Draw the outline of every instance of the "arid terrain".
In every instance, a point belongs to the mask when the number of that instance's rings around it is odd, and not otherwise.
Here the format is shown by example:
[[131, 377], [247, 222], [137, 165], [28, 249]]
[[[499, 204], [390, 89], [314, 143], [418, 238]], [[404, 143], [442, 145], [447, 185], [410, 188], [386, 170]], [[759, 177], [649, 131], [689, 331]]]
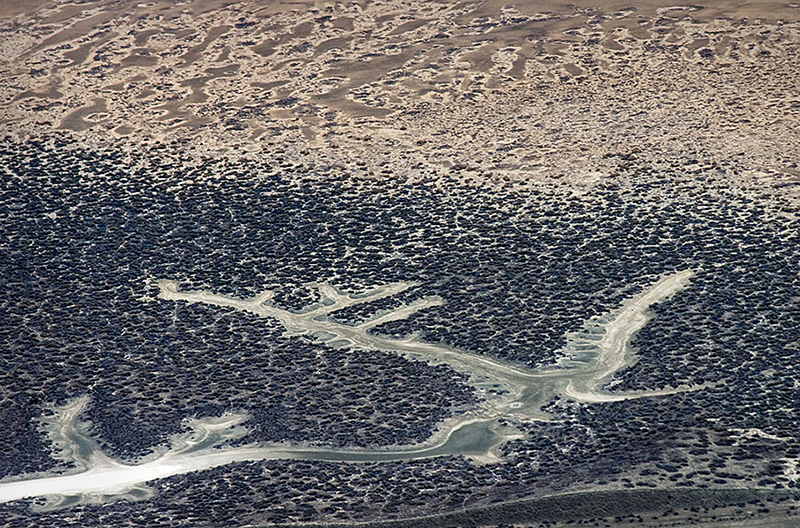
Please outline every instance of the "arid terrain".
[[669, 2], [577, 2], [302, 2], [63, 2], [20, 9], [16, 2], [5, 8], [0, 51], [0, 121], [9, 132], [34, 133], [46, 129], [74, 131], [99, 141], [115, 136], [145, 141], [185, 141], [207, 153], [284, 148], [299, 156], [332, 158], [340, 163], [365, 163], [372, 172], [387, 171], [413, 178], [441, 169], [462, 168], [465, 177], [523, 179], [563, 176], [583, 183], [592, 181], [606, 166], [604, 155], [635, 150], [729, 164], [725, 169], [775, 181], [799, 178], [796, 125], [800, 108], [797, 76], [800, 5], [782, 2], [714, 2], [686, 5]]
[[34, 527], [409, 526], [800, 526], [800, 218], [800, 3], [738, 0], [685, 2], [593, 0], [137, 1], [31, 2], [0, 0], [0, 399], [0, 527]]

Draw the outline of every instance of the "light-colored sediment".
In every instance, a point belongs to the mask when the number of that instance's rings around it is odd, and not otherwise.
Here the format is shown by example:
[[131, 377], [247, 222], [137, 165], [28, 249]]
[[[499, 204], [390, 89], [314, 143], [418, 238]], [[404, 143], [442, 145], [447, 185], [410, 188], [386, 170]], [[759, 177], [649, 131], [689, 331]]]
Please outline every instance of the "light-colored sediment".
[[[570, 378], [563, 392], [575, 400], [589, 402], [610, 401], [674, 393], [683, 389], [615, 394], [601, 390], [615, 373], [635, 363], [635, 354], [627, 347], [631, 337], [650, 320], [646, 312], [651, 305], [664, 300], [687, 287], [693, 271], [684, 270], [666, 276], [640, 294], [632, 298], [618, 311], [587, 323], [585, 328], [598, 332], [593, 336], [584, 332], [582, 337], [573, 336], [568, 343], [558, 369], [528, 370], [492, 357], [468, 353], [442, 344], [423, 342], [415, 335], [402, 339], [388, 338], [368, 331], [380, 324], [406, 318], [418, 311], [443, 304], [440, 297], [421, 299], [374, 317], [356, 326], [339, 323], [326, 316], [343, 308], [392, 296], [411, 288], [416, 283], [395, 283], [358, 295], [345, 295], [328, 284], [317, 284], [321, 301], [298, 313], [282, 309], [269, 303], [274, 293], [266, 291], [252, 299], [242, 300], [205, 291], [182, 292], [175, 281], [159, 280], [159, 298], [228, 307], [279, 320], [290, 335], [301, 334], [310, 335], [332, 346], [391, 352], [434, 364], [445, 363], [485, 385], [492, 384], [518, 396], [527, 389], [530, 382]], [[597, 348], [590, 363], [579, 363], [571, 358], [580, 351], [576, 348], [587, 343]]]
[[[586, 324], [589, 333], [572, 337], [566, 349], [573, 355], [578, 352], [577, 347], [584, 345], [594, 346], [590, 353], [596, 355], [586, 376], [572, 376], [564, 389], [564, 394], [573, 399], [589, 403], [596, 403], [625, 400], [642, 397], [666, 395], [698, 389], [698, 387], [680, 387], [656, 391], [642, 391], [619, 393], [613, 393], [602, 390], [603, 385], [607, 384], [615, 374], [636, 362], [635, 354], [628, 345], [633, 335], [644, 327], [650, 319], [647, 311], [650, 306], [664, 300], [687, 287], [690, 280], [694, 273], [689, 269], [664, 277], [650, 288], [632, 299], [607, 323], [608, 315]], [[561, 363], [568, 366], [577, 364], [569, 359]]]
[[571, 335], [558, 366], [531, 370], [435, 343], [425, 343], [415, 336], [403, 339], [387, 338], [369, 331], [383, 323], [407, 318], [418, 311], [444, 304], [442, 298], [428, 297], [377, 314], [356, 326], [338, 322], [330, 317], [343, 308], [394, 296], [416, 285], [412, 282], [397, 282], [354, 295], [345, 294], [326, 283], [316, 284], [321, 300], [297, 313], [272, 305], [273, 292], [266, 291], [253, 298], [244, 300], [205, 291], [180, 291], [178, 283], [168, 280], [158, 281], [160, 299], [232, 308], [281, 321], [288, 335], [306, 335], [334, 347], [384, 351], [435, 364], [444, 363], [467, 375], [480, 390], [490, 387], [501, 391], [482, 391], [486, 399], [479, 408], [445, 420], [431, 439], [420, 445], [378, 450], [336, 449], [291, 445], [223, 447], [226, 440], [244, 435], [244, 415], [228, 415], [218, 418], [187, 420], [191, 433], [173, 437], [169, 447], [158, 448], [151, 457], [137, 464], [128, 464], [110, 459], [85, 432], [78, 418], [89, 401], [83, 397], [55, 410], [55, 415], [45, 421], [60, 460], [77, 462], [77, 473], [0, 483], [0, 503], [28, 497], [51, 497], [45, 509], [120, 499], [143, 500], [153, 493], [143, 484], [156, 479], [207, 469], [234, 462], [282, 459], [322, 460], [346, 463], [417, 459], [457, 454], [466, 456], [481, 464], [499, 461], [499, 450], [506, 442], [524, 436], [511, 426], [498, 424], [498, 419], [529, 420], [545, 419], [540, 409], [558, 393], [580, 402], [595, 403], [666, 395], [685, 390], [699, 390], [695, 387], [643, 392], [608, 392], [602, 388], [615, 374], [637, 361], [629, 345], [632, 336], [648, 322], [647, 308], [686, 288], [693, 272], [686, 270], [667, 275], [608, 315], [588, 321], [583, 331]]
[[[240, 426], [246, 415], [225, 415], [219, 418], [195, 419], [186, 422], [193, 432], [174, 437], [168, 450], [164, 450], [157, 458], [140, 464], [128, 464], [116, 461], [106, 456], [88, 435], [75, 433], [78, 415], [85, 409], [88, 398], [79, 398], [56, 410], [57, 419], [77, 447], [84, 451], [79, 455], [82, 471], [71, 474], [0, 483], [0, 503], [31, 497], [48, 497], [48, 502], [40, 510], [58, 509], [77, 504], [100, 503], [123, 499], [143, 500], [152, 496], [152, 490], [146, 487], [145, 483], [155, 480], [196, 471], [201, 471], [236, 462], [291, 459], [296, 460], [319, 460], [349, 463], [402, 460], [412, 460], [450, 454], [463, 454], [481, 463], [499, 462], [498, 448], [505, 443], [523, 436], [512, 428], [476, 419], [461, 420], [458, 426], [438, 436], [437, 440], [415, 448], [390, 450], [347, 450], [285, 445], [232, 448], [218, 448], [227, 440], [241, 437], [245, 431]], [[85, 446], [92, 446], [93, 450], [87, 454]], [[447, 444], [453, 444], [456, 449], [446, 449]], [[472, 438], [472, 428], [479, 434]]]
[[341, 2], [208, 1], [185, 3], [127, 0], [76, 5], [67, 1], [5, 9], [9, 20], [0, 23], [0, 121], [8, 133], [27, 135], [56, 129], [101, 142], [125, 136], [141, 151], [147, 140], [176, 141], [203, 154], [282, 153], [296, 161], [335, 163], [349, 170], [391, 174], [404, 178], [424, 178], [450, 170], [457, 179], [514, 183], [554, 178], [591, 186], [598, 175], [614, 169], [604, 156], [635, 151], [646, 157], [700, 161], [725, 172], [728, 178], [753, 177], [761, 184], [790, 184], [787, 193], [797, 190], [796, 162], [800, 157], [800, 99], [796, 79], [800, 64], [800, 7], [793, 3], [696, 1], [689, 4], [660, 0], [631, 4], [609, 0], [559, 2], [524, 0]]

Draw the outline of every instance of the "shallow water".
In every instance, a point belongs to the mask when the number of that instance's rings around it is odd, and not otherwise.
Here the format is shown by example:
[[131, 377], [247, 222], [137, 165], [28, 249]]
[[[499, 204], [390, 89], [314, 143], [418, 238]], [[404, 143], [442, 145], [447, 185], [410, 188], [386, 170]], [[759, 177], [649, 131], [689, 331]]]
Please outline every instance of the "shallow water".
[[144, 500], [153, 494], [143, 484], [149, 481], [194, 471], [200, 471], [234, 462], [278, 459], [317, 460], [346, 463], [398, 461], [453, 455], [467, 456], [477, 463], [499, 462], [499, 449], [504, 443], [524, 436], [505, 420], [547, 420], [542, 408], [557, 394], [588, 403], [667, 395], [703, 387], [686, 387], [660, 391], [614, 393], [602, 388], [617, 373], [637, 361], [629, 346], [632, 336], [649, 321], [648, 308], [686, 288], [693, 274], [690, 269], [669, 274], [624, 303], [618, 310], [586, 322], [583, 330], [570, 334], [558, 365], [529, 370], [494, 358], [467, 353], [444, 345], [423, 342], [414, 337], [399, 339], [380, 336], [369, 331], [382, 323], [407, 318], [415, 312], [443, 304], [439, 297], [424, 298], [379, 314], [356, 326], [336, 322], [327, 316], [346, 307], [396, 295], [415, 285], [411, 282], [395, 283], [348, 296], [327, 284], [316, 285], [322, 300], [296, 313], [269, 304], [274, 293], [267, 291], [251, 299], [242, 300], [205, 291], [182, 292], [176, 282], [161, 280], [159, 299], [228, 307], [279, 320], [290, 335], [307, 335], [336, 348], [358, 348], [395, 353], [434, 364], [444, 363], [467, 375], [485, 399], [479, 408], [444, 421], [435, 435], [424, 444], [380, 450], [333, 449], [287, 445], [224, 447], [226, 441], [244, 436], [244, 414], [186, 421], [192, 433], [174, 436], [169, 447], [163, 447], [139, 463], [129, 464], [111, 459], [103, 453], [96, 442], [84, 432], [79, 418], [89, 401], [85, 396], [55, 410], [54, 416], [42, 419], [57, 449], [56, 458], [77, 464], [77, 473], [0, 483], [0, 502], [43, 496], [51, 498], [43, 509], [63, 508], [82, 503], [99, 503], [118, 499]]

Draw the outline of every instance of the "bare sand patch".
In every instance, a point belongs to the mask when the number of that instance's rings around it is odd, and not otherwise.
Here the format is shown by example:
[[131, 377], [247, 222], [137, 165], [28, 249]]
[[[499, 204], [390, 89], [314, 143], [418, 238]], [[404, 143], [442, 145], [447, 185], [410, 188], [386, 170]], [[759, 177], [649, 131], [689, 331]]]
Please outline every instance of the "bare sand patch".
[[[467, 178], [453, 167], [474, 167], [468, 178], [489, 182], [501, 177], [520, 182], [560, 177], [581, 180], [579, 175], [608, 170], [604, 156], [635, 151], [656, 157], [702, 158], [713, 164], [735, 159], [741, 174], [765, 173], [777, 178], [800, 157], [796, 72], [800, 67], [800, 8], [769, 2], [678, 2], [658, 0], [630, 4], [620, 1], [539, 2], [517, 1], [375, 3], [206, 1], [183, 4], [131, 1], [79, 4], [3, 4], [6, 22], [0, 24], [4, 74], [0, 79], [0, 117], [10, 133], [29, 134], [61, 126], [91, 138], [116, 137], [119, 128], [131, 139], [179, 140], [197, 149], [259, 149], [265, 142], [330, 163], [364, 162], [367, 171], [391, 173], [402, 179], [416, 174], [449, 172]], [[106, 100], [106, 120], [74, 119], [101, 97]]]

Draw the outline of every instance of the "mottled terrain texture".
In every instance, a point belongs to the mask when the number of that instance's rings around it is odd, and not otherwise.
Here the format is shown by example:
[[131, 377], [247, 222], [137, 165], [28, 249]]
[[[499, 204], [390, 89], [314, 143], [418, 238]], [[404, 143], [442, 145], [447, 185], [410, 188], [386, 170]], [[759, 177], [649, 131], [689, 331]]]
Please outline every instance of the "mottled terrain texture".
[[[633, 391], [704, 385], [698, 392], [589, 405], [558, 397], [547, 408], [550, 420], [512, 424], [528, 436], [504, 445], [502, 462], [483, 465], [455, 456], [405, 462], [347, 464], [280, 460], [238, 463], [156, 481], [154, 499], [35, 512], [30, 499], [0, 505], [0, 525], [7, 527], [210, 527], [405, 519], [573, 492], [740, 490], [748, 500], [655, 503], [604, 522], [632, 526], [780, 517], [775, 526], [791, 526], [800, 503], [800, 220], [797, 215], [800, 192], [800, 6], [775, 2], [639, 3], [638, 9], [617, 2], [304, 2], [126, 1], [23, 3], [0, 1], [0, 424], [0, 480], [65, 471], [39, 420], [54, 406], [87, 394], [92, 400], [83, 418], [106, 453], [137, 462], [184, 429], [183, 420], [246, 411], [248, 432], [239, 444], [280, 443], [351, 448], [397, 448], [427, 441], [443, 420], [480, 406], [481, 395], [455, 370], [381, 352], [331, 348], [302, 336], [287, 336], [278, 322], [231, 309], [158, 300], [158, 279], [180, 280], [183, 288], [248, 298], [270, 288], [280, 306], [295, 311], [317, 301], [313, 281], [353, 292], [396, 281], [416, 281], [418, 285], [398, 296], [336, 312], [335, 320], [355, 323], [414, 298], [439, 295], [444, 303], [373, 330], [396, 338], [410, 335], [532, 368], [555, 363], [570, 331], [617, 306], [665, 274], [689, 268], [695, 272], [688, 289], [651, 309], [654, 317], [632, 340], [640, 361], [614, 377], [607, 390]], [[554, 508], [551, 520], [573, 525], [580, 513]]]
[[[93, 398], [88, 417], [102, 443], [118, 456], [138, 458], [179, 430], [181, 418], [250, 410], [251, 441], [296, 441], [347, 446], [407, 444], [426, 439], [439, 419], [475, 398], [456, 373], [386, 354], [333, 350], [301, 338], [281, 337], [274, 323], [238, 312], [156, 301], [153, 279], [173, 275], [192, 286], [248, 297], [273, 284], [294, 291], [319, 278], [348, 287], [417, 277], [419, 291], [443, 296], [447, 304], [376, 329], [394, 335], [421, 331], [426, 339], [531, 365], [552, 362], [565, 337], [588, 317], [607, 311], [658, 275], [682, 266], [699, 270], [688, 291], [657, 307], [658, 315], [635, 340], [640, 362], [619, 376], [620, 388], [648, 388], [717, 382], [714, 389], [668, 397], [585, 406], [560, 400], [551, 406], [554, 422], [523, 424], [530, 437], [507, 445], [505, 462], [480, 468], [460, 459], [352, 466], [322, 463], [263, 462], [246, 465], [250, 480], [235, 466], [169, 479], [156, 501], [42, 515], [55, 524], [82, 513], [110, 526], [138, 516], [166, 516], [189, 525], [243, 522], [242, 511], [266, 521], [368, 518], [425, 513], [434, 495], [450, 508], [588, 485], [793, 487], [800, 444], [795, 435], [800, 245], [800, 223], [782, 202], [724, 187], [717, 169], [660, 168], [629, 159], [590, 193], [576, 196], [566, 187], [522, 193], [467, 187], [453, 180], [404, 185], [390, 179], [370, 180], [323, 168], [298, 173], [259, 162], [214, 160], [193, 167], [164, 148], [132, 161], [110, 150], [96, 151], [51, 138], [37, 142], [4, 141], [3, 304], [3, 468], [6, 476], [56, 468], [35, 424], [44, 404], [86, 394]], [[209, 500], [220, 519], [208, 520]], [[375, 495], [355, 492], [375, 487], [383, 490]]]
[[57, 2], [22, 14], [14, 1], [2, 11], [7, 21], [0, 25], [0, 123], [19, 131], [66, 130], [93, 138], [127, 137], [136, 141], [183, 140], [205, 153], [287, 147], [313, 161], [324, 156], [377, 173], [388, 170], [408, 178], [455, 167], [461, 178], [526, 180], [557, 176], [584, 184], [608, 168], [602, 156], [636, 148], [666, 155], [710, 155], [771, 181], [800, 177], [796, 128], [800, 106], [796, 73], [800, 67], [800, 8], [798, 4], [767, 1], [685, 3], [662, 0], [628, 3], [617, 0], [543, 1], [360, 0], [355, 2], [297, 1], [188, 2], [119, 0], [81, 3]]

